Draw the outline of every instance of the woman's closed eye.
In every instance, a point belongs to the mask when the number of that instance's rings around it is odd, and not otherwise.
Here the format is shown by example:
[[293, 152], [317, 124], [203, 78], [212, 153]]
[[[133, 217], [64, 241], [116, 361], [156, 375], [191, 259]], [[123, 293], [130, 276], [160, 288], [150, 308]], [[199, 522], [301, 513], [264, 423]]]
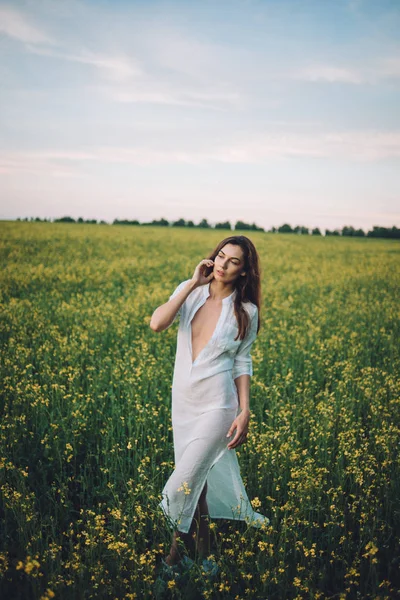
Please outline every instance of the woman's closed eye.
[[[222, 259], [223, 259], [226, 257], [222, 254], [218, 254], [218, 257]], [[234, 265], [238, 265], [240, 263], [238, 262], [235, 260], [236, 261], [232, 261]]]

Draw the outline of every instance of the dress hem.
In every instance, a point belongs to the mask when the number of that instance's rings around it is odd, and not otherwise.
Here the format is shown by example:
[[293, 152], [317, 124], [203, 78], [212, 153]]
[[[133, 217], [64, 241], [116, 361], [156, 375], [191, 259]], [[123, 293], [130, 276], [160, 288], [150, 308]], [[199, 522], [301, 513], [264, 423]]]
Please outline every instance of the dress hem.
[[[260, 513], [254, 513], [253, 518], [247, 515], [241, 516], [237, 516], [222, 514], [214, 515], [207, 515], [211, 520], [220, 519], [238, 521], [246, 522], [250, 526], [260, 528], [264, 525], [270, 525], [270, 519]], [[184, 526], [180, 528], [177, 524], [172, 522], [171, 518], [164, 508], [164, 503], [162, 500], [159, 504], [163, 512], [169, 526], [171, 530], [177, 530], [183, 533], [188, 533], [191, 527]]]

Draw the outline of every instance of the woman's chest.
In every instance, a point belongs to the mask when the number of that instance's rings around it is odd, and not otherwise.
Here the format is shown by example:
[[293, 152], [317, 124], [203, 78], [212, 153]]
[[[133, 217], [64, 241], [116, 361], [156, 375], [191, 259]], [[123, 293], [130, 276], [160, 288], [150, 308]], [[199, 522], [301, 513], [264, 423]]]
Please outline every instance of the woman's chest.
[[220, 303], [214, 302], [207, 299], [194, 313], [190, 322], [191, 327], [192, 339], [195, 341], [206, 341], [211, 338], [222, 315], [223, 309], [223, 305]]
[[230, 353], [235, 354], [241, 340], [235, 338], [238, 333], [238, 327], [233, 304], [221, 303], [211, 301], [207, 298], [206, 300], [202, 299], [195, 303], [190, 308], [187, 313], [182, 326], [190, 340], [194, 356], [197, 356], [201, 349], [207, 347], [210, 351], [213, 347], [218, 353], [226, 351]]

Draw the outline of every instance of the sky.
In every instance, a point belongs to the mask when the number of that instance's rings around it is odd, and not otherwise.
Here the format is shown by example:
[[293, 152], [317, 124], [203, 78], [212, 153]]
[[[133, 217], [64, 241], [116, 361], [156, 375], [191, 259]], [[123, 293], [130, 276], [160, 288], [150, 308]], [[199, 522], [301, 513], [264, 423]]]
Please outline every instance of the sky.
[[141, 222], [157, 219], [220, 222], [242, 220], [268, 229], [285, 224], [334, 229], [348, 225], [368, 231], [375, 225], [400, 227], [400, 0], [203, 0], [199, 1], [71, 0], [0, 0], [0, 219], [35, 217], [52, 219], [67, 216], [88, 219], [137, 219]]

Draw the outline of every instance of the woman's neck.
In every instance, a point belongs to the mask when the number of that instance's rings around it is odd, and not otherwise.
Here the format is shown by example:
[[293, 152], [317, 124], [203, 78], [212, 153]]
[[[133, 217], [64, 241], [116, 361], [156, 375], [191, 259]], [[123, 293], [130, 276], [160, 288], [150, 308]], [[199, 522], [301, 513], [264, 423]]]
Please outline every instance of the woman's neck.
[[210, 294], [213, 299], [218, 300], [222, 300], [232, 294], [234, 290], [234, 286], [229, 284], [224, 284], [223, 282], [219, 282], [214, 280], [210, 284]]

